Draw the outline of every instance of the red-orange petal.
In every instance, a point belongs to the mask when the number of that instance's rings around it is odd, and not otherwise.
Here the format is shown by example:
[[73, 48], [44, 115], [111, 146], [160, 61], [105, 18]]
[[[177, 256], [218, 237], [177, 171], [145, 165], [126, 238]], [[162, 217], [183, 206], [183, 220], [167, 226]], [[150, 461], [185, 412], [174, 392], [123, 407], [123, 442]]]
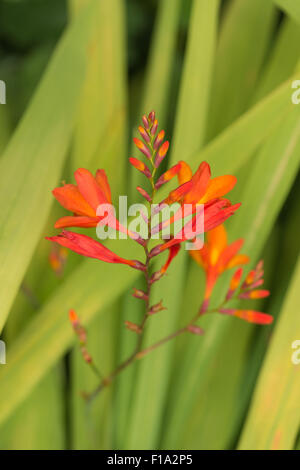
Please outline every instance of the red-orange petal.
[[212, 230], [207, 233], [207, 244], [210, 256], [210, 264], [215, 265], [220, 257], [222, 253], [227, 247], [227, 233], [225, 228], [223, 224], [220, 224]]
[[175, 244], [177, 245], [173, 245], [169, 250], [169, 254], [168, 258], [166, 262], [161, 269], [160, 271], [163, 275], [166, 272], [173, 259], [175, 258], [179, 251], [181, 246], [179, 245], [181, 244]]
[[191, 180], [193, 175], [190, 167], [186, 162], [182, 161], [179, 162], [180, 166], [180, 170], [178, 174], [178, 180], [180, 185], [186, 183], [186, 182]]
[[111, 197], [111, 191], [110, 187], [106, 173], [104, 169], [98, 169], [95, 176], [96, 181], [100, 187], [107, 201], [107, 203], [111, 203], [112, 202]]
[[242, 254], [238, 254], [234, 256], [228, 264], [226, 269], [230, 269], [234, 267], [242, 265], [247, 264], [250, 260], [249, 256]]
[[231, 281], [230, 282], [230, 289], [231, 291], [235, 291], [237, 288], [240, 282], [242, 276], [243, 270], [243, 268], [238, 268], [232, 277]]
[[219, 199], [221, 200], [216, 200], [212, 202], [205, 204], [204, 212], [205, 214], [204, 224], [205, 232], [211, 230], [217, 226], [221, 224], [231, 216], [233, 215], [236, 210], [240, 207], [240, 203], [233, 205], [230, 204], [230, 202], [223, 199]]
[[205, 193], [203, 197], [199, 202], [204, 203], [212, 199], [221, 197], [225, 195], [234, 188], [237, 181], [236, 177], [232, 175], [222, 175], [224, 176], [217, 177], [210, 180]]
[[218, 261], [218, 267], [220, 271], [227, 269], [228, 265], [233, 258], [241, 248], [244, 242], [244, 240], [242, 239], [238, 239], [226, 247], [221, 254]]
[[82, 168], [80, 168], [75, 171], [74, 175], [80, 192], [84, 198], [96, 212], [98, 207], [101, 204], [106, 204], [107, 200], [102, 189], [100, 187], [95, 178], [89, 170]]
[[186, 196], [184, 202], [187, 203], [198, 203], [205, 193], [210, 179], [211, 173], [210, 167], [208, 163], [204, 161], [199, 166], [197, 170], [191, 179], [192, 185], [190, 192]]
[[63, 207], [68, 210], [79, 215], [88, 216], [92, 217], [96, 215], [93, 209], [84, 198], [75, 185], [71, 184], [67, 184], [63, 186], [55, 188], [52, 192], [54, 196]]
[[62, 228], [73, 227], [82, 227], [87, 228], [96, 227], [99, 222], [99, 217], [95, 217], [75, 216], [66, 216], [57, 220], [54, 227], [58, 229]]
[[72, 324], [73, 325], [79, 322], [79, 319], [76, 313], [72, 308], [69, 312], [69, 319]]

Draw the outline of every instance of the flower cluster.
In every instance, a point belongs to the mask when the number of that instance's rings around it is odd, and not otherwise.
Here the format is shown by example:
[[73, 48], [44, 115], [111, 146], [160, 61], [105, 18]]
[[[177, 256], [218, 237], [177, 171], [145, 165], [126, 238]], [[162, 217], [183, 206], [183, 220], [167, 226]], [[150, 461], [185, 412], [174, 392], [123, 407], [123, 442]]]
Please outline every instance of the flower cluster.
[[[238, 253], [243, 244], [244, 240], [240, 239], [230, 244], [227, 243], [227, 234], [224, 226], [220, 225], [207, 234], [207, 241], [201, 250], [196, 250], [190, 251], [191, 257], [204, 269], [206, 277], [206, 284], [204, 298], [199, 314], [203, 314], [208, 312], [210, 298], [214, 287], [220, 275], [226, 270], [249, 263], [249, 256]], [[252, 310], [245, 310], [230, 308], [224, 308], [224, 305], [231, 300], [252, 299], [266, 298], [270, 293], [268, 290], [256, 289], [264, 283], [263, 276], [263, 261], [259, 261], [255, 269], [250, 271], [243, 283], [240, 282], [243, 274], [243, 269], [240, 267], [236, 270], [230, 282], [230, 286], [224, 301], [221, 306], [211, 311], [234, 316], [252, 323], [263, 324], [270, 324], [273, 320], [273, 316]]]
[[[159, 130], [154, 111], [142, 117], [142, 125], [137, 128], [141, 137], [132, 139], [146, 161], [133, 157], [129, 158], [130, 164], [145, 176], [148, 187], [137, 186], [137, 190], [143, 197], [149, 207], [148, 214], [141, 214], [147, 226], [147, 235], [143, 236], [129, 229], [116, 218], [114, 211], [108, 214], [100, 210], [112, 203], [111, 190], [105, 171], [100, 168], [94, 176], [88, 169], [80, 168], [74, 172], [76, 184], [66, 184], [53, 190], [53, 195], [64, 208], [70, 211], [73, 215], [60, 218], [54, 228], [63, 229], [61, 233], [48, 239], [83, 256], [94, 258], [105, 262], [124, 264], [142, 272], [145, 278], [146, 290], [134, 289], [133, 296], [145, 303], [145, 314], [138, 325], [126, 320], [125, 327], [137, 335], [137, 344], [131, 356], [121, 363], [111, 375], [101, 380], [100, 385], [89, 397], [94, 396], [126, 367], [152, 350], [184, 332], [202, 335], [204, 331], [196, 323], [200, 316], [207, 312], [212, 291], [219, 276], [227, 269], [245, 264], [249, 261], [248, 256], [238, 254], [243, 243], [241, 239], [231, 244], [227, 244], [227, 236], [223, 223], [239, 208], [240, 204], [233, 204], [225, 197], [237, 183], [234, 175], [224, 175], [212, 178], [210, 165], [202, 161], [194, 173], [186, 162], [180, 161], [161, 174], [160, 167], [169, 149], [169, 143], [165, 138], [165, 130]], [[165, 309], [161, 301], [155, 304], [150, 303], [152, 285], [164, 276], [183, 243], [188, 240], [192, 242], [191, 256], [204, 268], [206, 275], [206, 285], [204, 301], [200, 310], [189, 324], [146, 349], [142, 350], [142, 340], [147, 319]], [[233, 315], [253, 322], [270, 323], [268, 315], [247, 310], [224, 309], [225, 303], [236, 297], [240, 299], [264, 297], [268, 292], [256, 289], [262, 282], [262, 268], [261, 263], [255, 270], [250, 272], [243, 284], [238, 288], [242, 273], [241, 268], [235, 273], [225, 300], [219, 308], [214, 310], [224, 314]], [[111, 227], [124, 234], [144, 248], [144, 260], [125, 259], [112, 251], [102, 243], [86, 235], [65, 230], [70, 227], [90, 228]], [[86, 349], [86, 335], [75, 313], [71, 312], [70, 320], [80, 340], [81, 350], [87, 363], [91, 361]], [[178, 183], [167, 196], [154, 205], [154, 199], [159, 196], [161, 186], [177, 178]], [[173, 214], [153, 225], [154, 218], [165, 207], [169, 207], [175, 203], [176, 209]], [[153, 259], [167, 250], [168, 255], [163, 265], [157, 270], [153, 272]], [[166, 238], [163, 231], [179, 221], [181, 222], [180, 230]], [[199, 248], [198, 237], [208, 231], [207, 242]], [[160, 241], [153, 247], [152, 238]], [[203, 223], [198, 223], [200, 216]]]

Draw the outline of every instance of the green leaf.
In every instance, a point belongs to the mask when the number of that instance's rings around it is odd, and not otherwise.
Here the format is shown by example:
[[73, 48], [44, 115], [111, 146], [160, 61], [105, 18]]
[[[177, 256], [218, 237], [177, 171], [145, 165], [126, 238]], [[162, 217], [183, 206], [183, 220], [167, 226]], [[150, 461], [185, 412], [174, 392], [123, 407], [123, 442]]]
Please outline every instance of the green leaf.
[[293, 18], [300, 24], [300, 4], [298, 0], [273, 0], [277, 6], [287, 13], [287, 14]]
[[300, 259], [298, 258], [297, 266], [290, 286], [287, 293], [279, 320], [272, 338], [254, 394], [251, 406], [239, 445], [239, 449], [258, 449], [273, 450], [282, 449], [286, 450], [293, 449], [300, 423], [299, 396], [300, 383], [299, 364], [292, 362], [292, 354], [297, 358], [296, 349], [292, 349], [293, 343], [300, 338], [300, 327], [298, 311], [298, 305], [300, 274]]
[[100, 166], [105, 169], [109, 179], [113, 194], [117, 189], [121, 193], [125, 181], [124, 177], [126, 160], [125, 155], [127, 140], [127, 102], [126, 87], [127, 81], [125, 63], [126, 54], [125, 49], [126, 45], [125, 36], [125, 14], [122, 0], [112, 0], [108, 2], [98, 1], [91, 26], [86, 75], [80, 101], [75, 129], [74, 144], [72, 150], [72, 164], [74, 168], [83, 167], [88, 168], [94, 173]]
[[[263, 246], [297, 172], [299, 165], [300, 131], [300, 124], [299, 111], [291, 104], [289, 114], [285, 122], [276, 128], [267, 142], [261, 149], [247, 183], [241, 195], [242, 205], [229, 227], [229, 237], [233, 240], [240, 237], [245, 238], [243, 252], [249, 254], [254, 262]], [[191, 415], [199, 393], [201, 396], [201, 384], [212, 366], [215, 350], [222, 339], [230, 335], [230, 322], [227, 318], [216, 316], [212, 318], [204, 318], [203, 323], [206, 333], [203, 338], [191, 338], [190, 344], [180, 365], [176, 369], [177, 376], [175, 397], [171, 402], [168, 416], [170, 421], [164, 440], [164, 447], [176, 446], [185, 431], [186, 417]], [[224, 289], [216, 291], [217, 303], [225, 294]], [[191, 365], [197, 363], [197, 373]]]
[[[172, 76], [174, 73], [174, 63], [176, 51], [178, 29], [182, 4], [182, 0], [164, 0], [163, 2], [159, 2], [156, 23], [155, 22], [153, 37], [151, 43], [150, 55], [145, 74], [145, 82], [142, 93], [142, 103], [139, 114], [137, 117], [139, 123], [143, 114], [155, 110], [161, 128], [165, 128], [167, 123], [168, 111], [170, 104], [170, 95]], [[132, 197], [135, 201], [137, 197], [136, 186], [140, 185], [143, 181], [143, 176], [133, 168], [131, 170], [131, 187]], [[131, 145], [131, 152], [133, 155], [137, 151], [135, 146]], [[135, 136], [137, 132], [137, 126], [135, 126], [134, 132]]]
[[269, 60], [266, 65], [258, 85], [254, 93], [254, 101], [257, 102], [268, 93], [269, 93], [282, 82], [288, 79], [295, 69], [300, 55], [300, 25], [288, 18], [285, 18], [282, 23], [279, 31], [276, 37], [276, 41]]
[[[81, 395], [81, 391], [88, 392], [95, 389], [98, 384], [100, 379], [93, 372], [84, 361], [77, 342], [71, 356], [71, 365], [70, 369], [72, 389], [71, 390], [71, 449], [107, 449], [112, 448], [113, 418], [113, 387], [107, 388], [91, 406], [87, 406]], [[118, 312], [120, 308], [119, 302], [116, 302], [106, 307], [105, 315], [101, 315], [101, 311], [95, 317], [88, 327], [88, 350], [98, 370], [104, 375], [108, 375], [116, 366], [116, 347], [115, 334], [118, 329], [119, 317]]]
[[21, 405], [5, 424], [1, 425], [1, 439], [0, 448], [4, 450], [63, 450], [66, 446], [66, 432], [64, 406], [64, 369], [59, 365], [52, 370], [40, 381], [38, 385], [28, 397], [23, 401]]
[[39, 238], [49, 212], [52, 200], [51, 190], [58, 181], [62, 168], [70, 140], [77, 103], [85, 75], [86, 61], [89, 31], [94, 12], [94, 1], [90, 6], [70, 28], [61, 41], [38, 89], [26, 113], [6, 149], [0, 163], [0, 173], [6, 177], [1, 178], [0, 189], [0, 201], [2, 209], [0, 216], [0, 275], [1, 281], [0, 294], [1, 302], [0, 331], [4, 324], [16, 293]]
[[[46, 373], [65, 352], [75, 339], [74, 334], [68, 320], [68, 312], [72, 307], [76, 310], [83, 324], [86, 325], [99, 311], [103, 314], [105, 310], [133, 281], [137, 276], [137, 271], [123, 266], [117, 267], [112, 264], [105, 264], [105, 270], [102, 263], [89, 259], [81, 264], [62, 284], [40, 310], [38, 315], [31, 321], [27, 328], [12, 345], [8, 344], [7, 363], [0, 371], [1, 388], [0, 393], [0, 424], [4, 421], [31, 391]], [[132, 240], [127, 249], [128, 255], [132, 257], [136, 255], [136, 246]], [[118, 245], [122, 247], [122, 240], [114, 243]], [[18, 386], [21, 382], [23, 387]], [[110, 279], [114, 279], [113, 284]]]
[[[85, 167], [94, 172], [97, 168], [105, 168], [113, 193], [120, 192], [125, 182], [126, 122], [127, 124], [126, 103], [125, 36], [124, 27], [125, 19], [123, 3], [119, 0], [113, 0], [109, 2], [98, 2], [91, 33], [92, 47], [89, 54], [86, 78], [83, 89], [76, 127], [72, 158], [72, 168]], [[88, 414], [83, 401], [79, 394], [79, 390], [88, 390], [94, 388], [99, 381], [83, 361], [76, 347], [71, 356], [72, 378], [72, 446], [77, 449], [92, 448], [111, 448], [112, 431], [110, 423], [112, 416], [112, 387], [103, 394]], [[88, 347], [96, 364], [108, 374], [113, 368], [114, 363], [113, 358], [117, 344], [114, 340], [118, 326], [114, 322], [118, 318], [117, 313], [118, 304], [110, 307], [105, 317], [95, 318], [89, 330]], [[77, 0], [70, 5], [79, 15], [79, 4]]]
[[271, 0], [232, 0], [225, 12], [220, 32], [212, 90], [212, 101], [209, 119], [209, 138], [216, 135], [246, 110], [249, 106], [270, 41], [276, 19], [274, 6]]

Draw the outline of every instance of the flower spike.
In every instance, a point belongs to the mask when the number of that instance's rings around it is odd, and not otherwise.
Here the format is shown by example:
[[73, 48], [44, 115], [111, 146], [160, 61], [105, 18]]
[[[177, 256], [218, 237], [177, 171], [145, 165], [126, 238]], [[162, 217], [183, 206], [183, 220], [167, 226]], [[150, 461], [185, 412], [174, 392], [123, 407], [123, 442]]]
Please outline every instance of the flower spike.
[[[145, 262], [132, 259], [126, 259], [118, 255], [98, 241], [85, 235], [64, 230], [59, 235], [47, 238], [62, 247], [67, 248], [81, 255], [114, 264], [123, 264], [144, 272], [146, 290], [134, 288], [132, 296], [145, 302], [145, 313], [139, 325], [126, 320], [125, 325], [128, 330], [135, 332], [138, 336], [136, 348], [113, 372], [104, 378], [97, 370], [86, 348], [86, 330], [80, 325], [80, 321], [74, 310], [69, 313], [70, 321], [79, 339], [83, 357], [100, 378], [100, 383], [94, 392], [85, 397], [90, 400], [112, 381], [120, 372], [132, 363], [168, 341], [183, 333], [201, 335], [205, 332], [196, 323], [202, 315], [217, 311], [253, 322], [266, 324], [271, 322], [269, 315], [251, 310], [224, 309], [225, 302], [217, 309], [210, 308], [212, 290], [217, 279], [225, 270], [245, 264], [248, 260], [248, 256], [238, 254], [243, 242], [238, 240], [231, 244], [227, 244], [227, 236], [222, 223], [237, 211], [241, 204], [233, 204], [224, 197], [237, 183], [234, 175], [225, 175], [212, 178], [209, 164], [205, 161], [201, 162], [195, 172], [182, 159], [157, 178], [157, 170], [166, 156], [169, 148], [169, 142], [165, 140], [165, 132], [159, 129], [155, 111], [142, 115], [142, 125], [138, 126], [140, 137], [132, 139], [136, 146], [148, 159], [147, 165], [138, 158], [131, 157], [129, 161], [131, 165], [146, 176], [149, 181], [150, 193], [138, 185], [137, 189], [150, 205], [150, 213], [145, 213], [142, 209], [138, 209], [147, 227], [147, 235], [143, 239], [120, 223], [116, 218], [111, 196], [111, 191], [105, 171], [101, 168], [94, 176], [88, 169], [80, 168], [74, 172], [76, 184], [66, 184], [62, 187], [54, 189], [53, 194], [63, 207], [71, 212], [71, 215], [63, 217], [56, 222], [55, 228], [77, 227], [92, 228], [110, 227], [136, 240], [144, 248]], [[160, 279], [167, 271], [171, 263], [178, 253], [182, 242], [190, 239], [196, 248], [190, 254], [204, 268], [206, 275], [206, 286], [205, 295], [200, 309], [190, 323], [144, 349], [142, 347], [145, 324], [151, 316], [165, 309], [162, 300], [154, 305], [150, 304], [152, 284]], [[245, 288], [241, 287], [237, 295], [246, 298], [263, 298], [269, 292], [262, 289], [255, 289], [262, 280], [262, 265], [261, 262], [246, 280]], [[174, 226], [173, 232], [178, 232], [167, 239], [153, 247], [149, 243], [152, 235], [158, 234], [176, 221], [184, 222], [179, 230]], [[165, 183], [176, 177], [178, 182], [165, 199], [153, 208], [152, 204], [157, 191]], [[165, 206], [177, 203], [172, 209], [175, 213], [167, 220], [157, 223], [154, 218]], [[242, 273], [240, 268], [232, 279], [226, 301], [232, 297], [239, 285]], [[159, 270], [153, 273], [153, 258], [168, 249], [167, 259]], [[200, 250], [198, 235], [208, 231], [207, 241]]]

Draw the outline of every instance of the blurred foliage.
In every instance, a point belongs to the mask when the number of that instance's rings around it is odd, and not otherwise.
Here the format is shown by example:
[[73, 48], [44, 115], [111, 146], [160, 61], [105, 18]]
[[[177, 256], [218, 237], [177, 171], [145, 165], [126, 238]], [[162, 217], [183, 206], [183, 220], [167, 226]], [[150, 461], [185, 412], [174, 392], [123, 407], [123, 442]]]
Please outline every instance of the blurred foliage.
[[[5, 234], [5, 211], [11, 206], [7, 219], [15, 230], [13, 213], [21, 215], [16, 237], [11, 243], [0, 238], [0, 248], [11, 258], [15, 249], [19, 257], [1, 268], [12, 272], [0, 282], [3, 294], [1, 318], [10, 313], [3, 334], [8, 343], [8, 364], [0, 369], [0, 449], [81, 448], [300, 448], [300, 419], [297, 404], [299, 393], [299, 371], [289, 363], [291, 339], [300, 332], [297, 311], [299, 280], [299, 174], [300, 106], [291, 105], [291, 81], [300, 77], [300, 12], [298, 0], [211, 0], [208, 9], [203, 0], [15, 0], [0, 0], [0, 78], [7, 84], [7, 105], [0, 107], [1, 188], [0, 197], [2, 220], [0, 235]], [[127, 293], [133, 282], [139, 282], [137, 273], [124, 274], [122, 268], [81, 259], [70, 252], [63, 277], [57, 278], [48, 263], [50, 245], [42, 238], [53, 231], [53, 223], [62, 210], [50, 207], [50, 188], [63, 179], [71, 180], [75, 167], [106, 168], [112, 181], [115, 198], [126, 184], [131, 198], [138, 180], [129, 171], [126, 161], [134, 150], [130, 143], [141, 114], [149, 110], [155, 108], [172, 144], [168, 165], [182, 158], [195, 167], [206, 158], [215, 174], [232, 172], [238, 176], [238, 184], [230, 198], [243, 203], [240, 213], [228, 223], [230, 237], [243, 236], [253, 265], [259, 257], [265, 258], [266, 279], [273, 296], [256, 305], [275, 316], [275, 332], [220, 318], [206, 319], [204, 338], [183, 338], [128, 370], [99, 401], [88, 418], [78, 391], [95, 385], [95, 380], [72, 345], [73, 334], [67, 320], [67, 309], [76, 308], [84, 323], [90, 322], [91, 348], [98, 362], [109, 369], [133, 348], [134, 338], [123, 327], [123, 320], [139, 321], [140, 304]], [[169, 310], [148, 329], [146, 342], [172, 330], [198, 307], [203, 286], [203, 272], [181, 254], [155, 294], [166, 299]], [[34, 207], [39, 207], [31, 233], [25, 223]], [[116, 242], [117, 250], [135, 256], [131, 244]], [[84, 19], [83, 9], [88, 4], [95, 8], [93, 17]], [[215, 297], [222, 296], [222, 286], [217, 287]], [[31, 186], [26, 192], [24, 180]], [[11, 293], [20, 286], [16, 297]], [[95, 45], [86, 50], [84, 44]]]

